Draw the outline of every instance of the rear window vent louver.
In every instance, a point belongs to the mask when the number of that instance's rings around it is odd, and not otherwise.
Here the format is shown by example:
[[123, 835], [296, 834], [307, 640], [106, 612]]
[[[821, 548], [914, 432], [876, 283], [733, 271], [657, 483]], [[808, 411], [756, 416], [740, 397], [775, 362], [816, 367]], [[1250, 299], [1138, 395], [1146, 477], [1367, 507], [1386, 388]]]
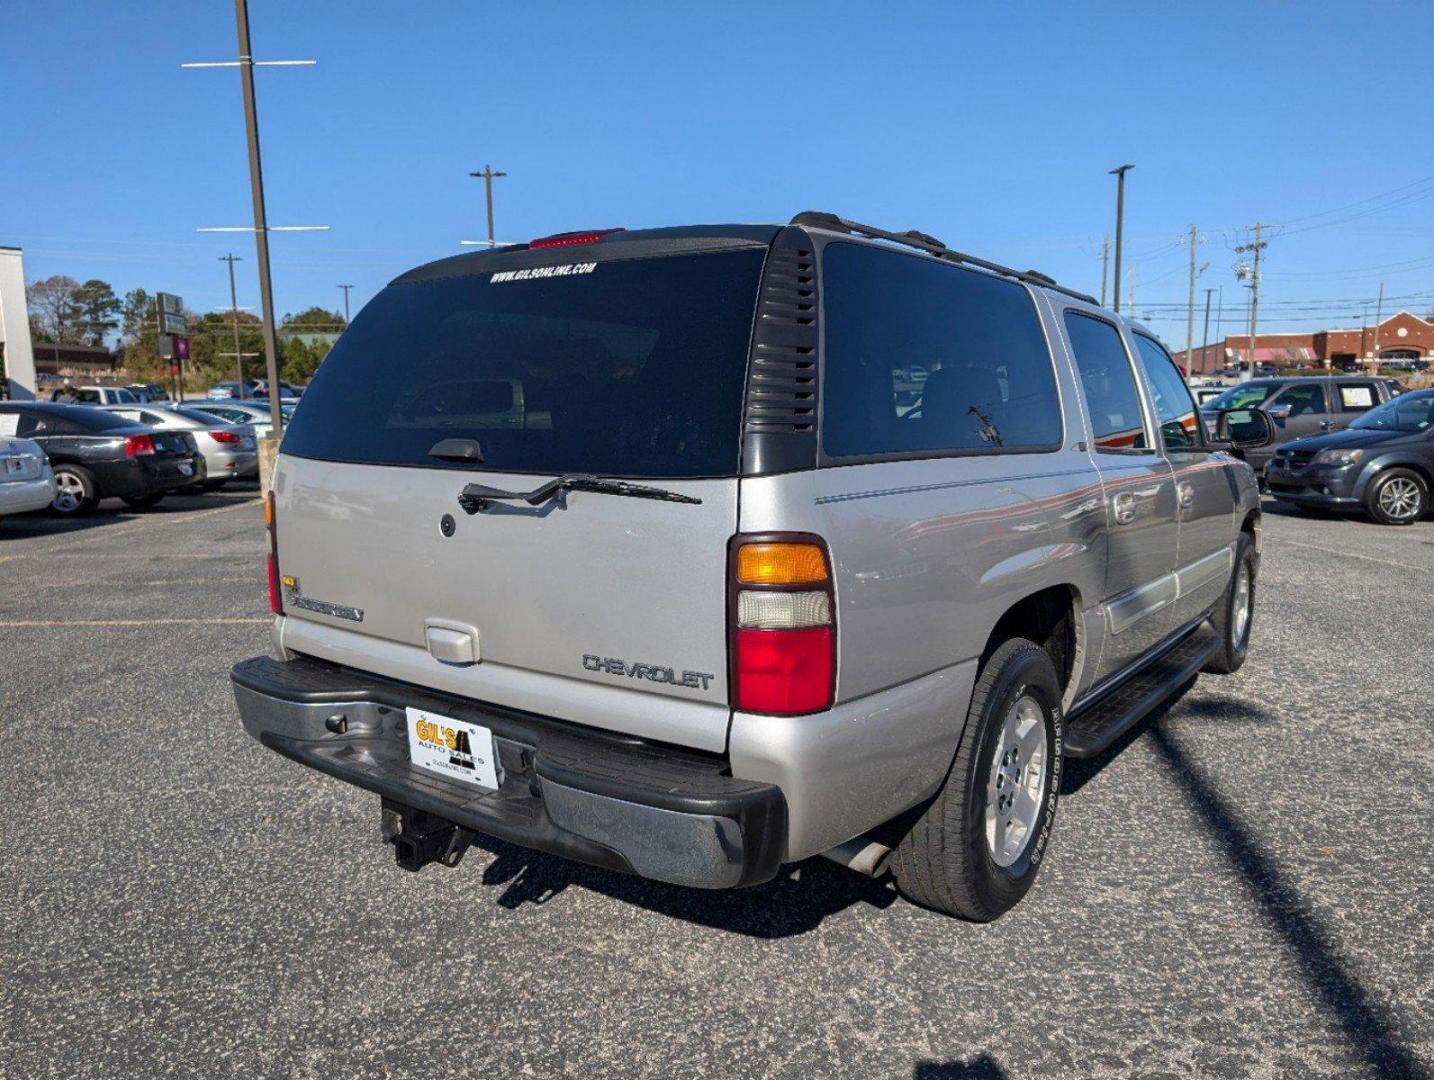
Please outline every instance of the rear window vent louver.
[[818, 306], [815, 253], [809, 239], [798, 230], [788, 230], [798, 244], [784, 243], [789, 237], [780, 235], [768, 259], [759, 300], [748, 383], [744, 427], [747, 434], [815, 433], [818, 402]]

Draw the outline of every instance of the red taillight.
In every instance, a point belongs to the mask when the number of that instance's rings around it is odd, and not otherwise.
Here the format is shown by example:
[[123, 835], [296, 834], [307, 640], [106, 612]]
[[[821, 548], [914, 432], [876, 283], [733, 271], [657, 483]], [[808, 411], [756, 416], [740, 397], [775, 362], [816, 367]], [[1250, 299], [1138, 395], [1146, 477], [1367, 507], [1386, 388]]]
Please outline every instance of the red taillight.
[[603, 237], [625, 230], [621, 228], [611, 228], [609, 229], [566, 232], [530, 241], [528, 247], [534, 249], [573, 246], [595, 243]]
[[267, 556], [267, 571], [269, 598], [271, 610], [276, 616], [284, 614], [282, 599], [281, 581], [277, 556], [276, 519], [274, 495], [271, 490], [265, 496], [265, 523], [269, 541], [269, 552]]
[[830, 560], [824, 540], [809, 534], [738, 535], [732, 542], [729, 569], [731, 603], [729, 612], [732, 707], [740, 711], [772, 715], [797, 715], [828, 710], [834, 702], [836, 663], [836, 610]]
[[212, 430], [207, 433], [217, 442], [229, 444], [237, 444], [242, 442], [242, 437], [234, 432], [223, 430]]
[[741, 711], [766, 714], [789, 715], [823, 711], [832, 705], [834, 630], [829, 627], [795, 630], [737, 629], [735, 640], [734, 673], [734, 707]]
[[127, 457], [134, 457], [152, 455], [156, 453], [152, 437], [148, 435], [133, 435], [125, 437], [125, 453]]

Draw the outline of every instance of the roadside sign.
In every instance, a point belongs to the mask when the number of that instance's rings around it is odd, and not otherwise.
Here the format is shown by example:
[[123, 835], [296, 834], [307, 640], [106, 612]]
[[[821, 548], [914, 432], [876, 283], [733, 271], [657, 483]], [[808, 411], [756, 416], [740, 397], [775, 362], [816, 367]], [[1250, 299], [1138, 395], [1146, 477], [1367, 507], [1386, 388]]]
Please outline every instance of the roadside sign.
[[170, 360], [174, 358], [175, 354], [175, 337], [166, 333], [160, 333], [157, 339], [157, 347], [160, 358], [166, 360]]
[[183, 334], [187, 329], [187, 321], [184, 315], [182, 298], [172, 294], [158, 293], [156, 297], [159, 316], [159, 329], [162, 334]]
[[189, 359], [189, 339], [185, 336], [176, 336], [173, 338], [174, 346], [174, 356], [181, 361]]

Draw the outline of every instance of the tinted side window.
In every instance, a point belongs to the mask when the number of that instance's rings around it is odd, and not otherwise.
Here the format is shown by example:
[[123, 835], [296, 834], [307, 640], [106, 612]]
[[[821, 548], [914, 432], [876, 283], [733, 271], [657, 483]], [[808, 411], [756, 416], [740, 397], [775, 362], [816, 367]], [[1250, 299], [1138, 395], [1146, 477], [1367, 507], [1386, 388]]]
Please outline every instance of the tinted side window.
[[1133, 338], [1142, 357], [1155, 402], [1162, 444], [1167, 449], [1198, 447], [1202, 442], [1195, 404], [1188, 388], [1175, 363], [1159, 343], [1137, 333]]
[[1268, 407], [1272, 409], [1283, 407], [1289, 407], [1291, 417], [1306, 415], [1318, 415], [1328, 412], [1324, 387], [1320, 382], [1293, 384], [1287, 387], [1272, 400]]
[[1373, 383], [1367, 382], [1341, 382], [1337, 388], [1340, 401], [1340, 411], [1348, 413], [1364, 412], [1379, 402]]
[[1148, 448], [1135, 375], [1118, 330], [1113, 324], [1067, 309], [1064, 319], [1090, 418], [1095, 449], [1102, 452]]
[[831, 456], [1056, 449], [1062, 440], [1062, 418], [1051, 358], [1032, 298], [1023, 286], [986, 274], [863, 245], [833, 243], [822, 254], [825, 349], [822, 445]]

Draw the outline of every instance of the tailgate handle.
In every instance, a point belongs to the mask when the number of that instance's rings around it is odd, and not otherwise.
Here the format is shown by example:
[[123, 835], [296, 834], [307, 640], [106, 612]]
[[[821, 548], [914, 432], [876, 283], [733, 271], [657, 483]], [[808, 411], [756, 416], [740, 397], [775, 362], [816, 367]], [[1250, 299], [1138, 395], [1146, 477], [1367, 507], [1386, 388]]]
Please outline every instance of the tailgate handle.
[[425, 638], [429, 653], [437, 660], [446, 664], [465, 666], [474, 664], [480, 661], [478, 628], [465, 624], [437, 619], [427, 619], [425, 623]]

